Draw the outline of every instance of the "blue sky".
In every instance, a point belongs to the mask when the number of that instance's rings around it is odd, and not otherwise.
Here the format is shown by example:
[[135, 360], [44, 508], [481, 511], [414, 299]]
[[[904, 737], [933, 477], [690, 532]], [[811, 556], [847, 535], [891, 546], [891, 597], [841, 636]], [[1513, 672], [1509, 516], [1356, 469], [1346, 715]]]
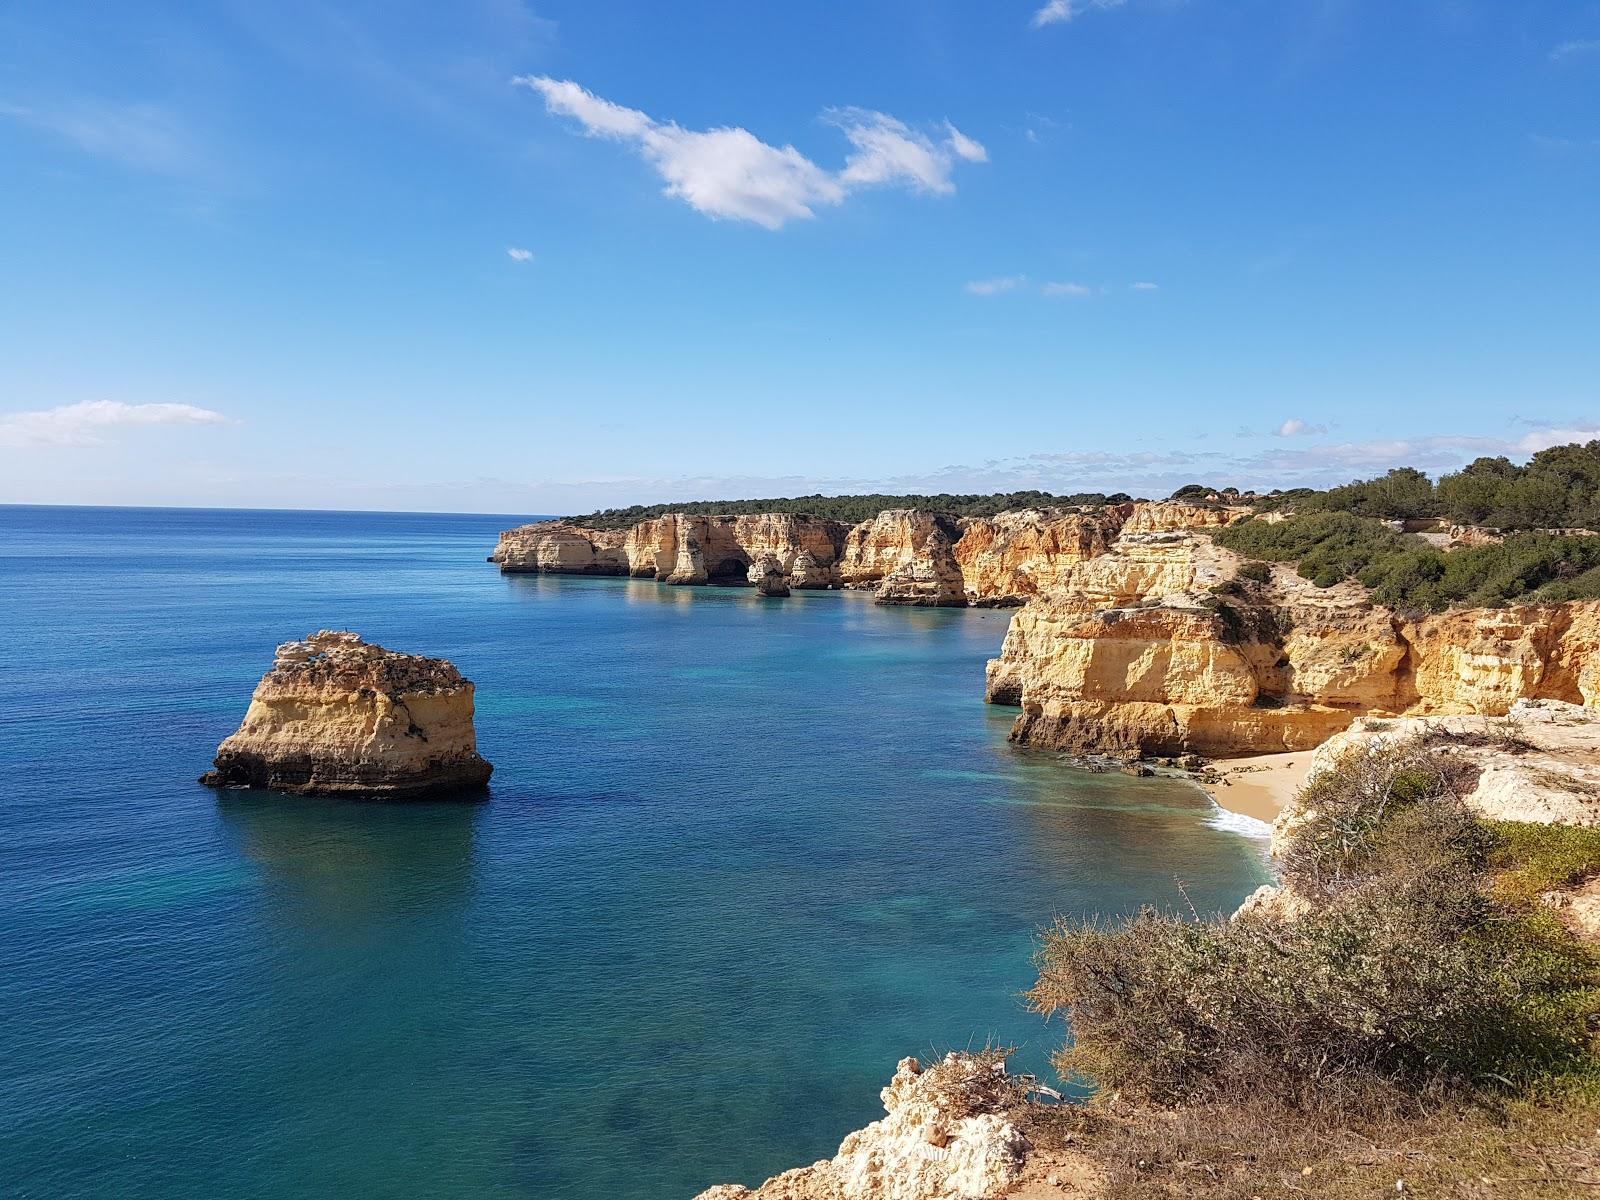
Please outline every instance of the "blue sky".
[[544, 512], [681, 498], [858, 490], [1122, 489], [1154, 495], [1194, 479], [1261, 487], [1333, 482], [1407, 462], [1442, 471], [1480, 453], [1522, 454], [1600, 425], [1600, 3], [1480, 0], [905, 0], [876, 3], [342, 2], [58, 3], [0, 9], [0, 502], [132, 503]]

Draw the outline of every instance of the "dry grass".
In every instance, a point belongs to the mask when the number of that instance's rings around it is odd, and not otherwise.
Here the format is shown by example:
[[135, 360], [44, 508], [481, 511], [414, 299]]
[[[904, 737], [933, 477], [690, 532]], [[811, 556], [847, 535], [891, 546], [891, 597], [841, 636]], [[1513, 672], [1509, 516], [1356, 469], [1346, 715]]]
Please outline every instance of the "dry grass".
[[1326, 1200], [1352, 1200], [1403, 1194], [1451, 1200], [1563, 1200], [1600, 1195], [1600, 1105], [1541, 1108], [1526, 1105], [1499, 1111], [1454, 1103], [1411, 1115], [1375, 1117], [1287, 1110], [1266, 1101], [1242, 1101], [1168, 1109], [1134, 1109], [1110, 1103], [1088, 1111], [1040, 1110], [1028, 1132], [1043, 1152], [1067, 1149], [1086, 1155], [1106, 1172], [1105, 1200], [1170, 1200], [1195, 1196], [1211, 1200], [1264, 1200], [1308, 1196]]

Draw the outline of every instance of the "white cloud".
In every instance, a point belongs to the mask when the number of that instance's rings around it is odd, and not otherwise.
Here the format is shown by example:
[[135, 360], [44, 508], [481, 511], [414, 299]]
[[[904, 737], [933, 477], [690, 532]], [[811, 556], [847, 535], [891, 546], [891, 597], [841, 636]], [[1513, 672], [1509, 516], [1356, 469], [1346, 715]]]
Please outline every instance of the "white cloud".
[[166, 403], [131, 404], [115, 401], [87, 401], [50, 409], [0, 414], [0, 446], [15, 447], [38, 446], [79, 446], [96, 444], [104, 440], [100, 434], [115, 428], [136, 426], [215, 425], [229, 423], [222, 413], [186, 404]]
[[852, 108], [830, 110], [824, 117], [841, 130], [854, 148], [839, 172], [824, 169], [792, 146], [774, 147], [739, 126], [692, 131], [596, 96], [572, 81], [521, 75], [512, 81], [540, 93], [550, 113], [575, 118], [589, 135], [630, 143], [666, 182], [665, 193], [712, 217], [748, 220], [775, 231], [790, 220], [814, 217], [817, 207], [841, 204], [853, 190], [867, 186], [898, 185], [936, 194], [953, 193], [952, 173], [957, 161], [982, 162], [988, 158], [984, 147], [946, 122], [944, 138], [936, 140], [883, 113]]
[[1275, 431], [1275, 436], [1287, 438], [1305, 435], [1319, 435], [1328, 433], [1327, 425], [1312, 425], [1299, 418], [1291, 418], [1284, 421]]
[[1088, 9], [1109, 9], [1121, 6], [1126, 0], [1049, 0], [1044, 5], [1035, 11], [1032, 20], [1033, 27], [1041, 27], [1053, 24], [1069, 22]]
[[1564, 42], [1557, 45], [1550, 51], [1549, 58], [1553, 61], [1560, 61], [1569, 58], [1591, 54], [1600, 53], [1600, 39], [1578, 39]]
[[1047, 297], [1056, 298], [1083, 298], [1091, 295], [1092, 289], [1084, 284], [1073, 282], [1049, 282], [1042, 285], [1041, 294]]
[[946, 119], [945, 126], [949, 147], [957, 156], [966, 161], [979, 163], [988, 162], [987, 150], [982, 144], [964, 134]]
[[520, 263], [531, 262], [534, 258], [534, 253], [529, 249], [513, 246], [507, 248], [506, 252], [509, 258], [514, 261]]
[[973, 162], [987, 161], [986, 149], [946, 122], [947, 138], [938, 143], [884, 113], [852, 108], [830, 110], [825, 118], [840, 128], [855, 148], [837, 178], [846, 187], [902, 183], [913, 189], [945, 195], [956, 190], [950, 178], [956, 158]]
[[1159, 284], [1147, 281], [1136, 281], [1130, 285], [1131, 290], [1146, 292], [1152, 292], [1160, 290]]
[[1536, 429], [1519, 439], [1516, 445], [1517, 450], [1527, 455], [1555, 446], [1574, 442], [1585, 443], [1600, 437], [1600, 427], [1589, 425], [1576, 425], [1565, 428], [1544, 428]]
[[1021, 275], [972, 281], [965, 284], [965, 290], [971, 294], [981, 296], [990, 296], [1015, 290], [1025, 285], [1027, 281], [1026, 277]]

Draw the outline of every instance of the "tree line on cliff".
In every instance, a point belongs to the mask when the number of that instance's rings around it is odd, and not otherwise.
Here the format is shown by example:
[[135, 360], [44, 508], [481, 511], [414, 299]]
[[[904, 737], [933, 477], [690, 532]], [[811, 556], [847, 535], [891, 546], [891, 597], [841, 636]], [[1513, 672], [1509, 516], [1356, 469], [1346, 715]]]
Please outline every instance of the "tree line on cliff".
[[1369, 588], [1378, 602], [1402, 612], [1438, 612], [1455, 606], [1494, 607], [1514, 602], [1553, 602], [1600, 598], [1600, 536], [1529, 532], [1513, 534], [1498, 543], [1445, 550], [1397, 532], [1380, 521], [1343, 512], [1313, 512], [1273, 523], [1253, 518], [1211, 534], [1218, 543], [1253, 560], [1294, 563], [1299, 575], [1324, 588], [1353, 578]]
[[[1480, 457], [1457, 472], [1446, 473], [1436, 482], [1416, 468], [1397, 468], [1380, 477], [1322, 489], [1299, 488], [1259, 494], [1192, 483], [1173, 492], [1172, 499], [1196, 503], [1253, 503], [1259, 511], [1340, 512], [1364, 517], [1401, 520], [1436, 517], [1459, 524], [1485, 526], [1509, 531], [1569, 528], [1600, 530], [1600, 440], [1551, 447], [1534, 454], [1528, 463], [1519, 466], [1505, 457]], [[702, 515], [785, 513], [825, 517], [854, 525], [888, 509], [913, 508], [966, 516], [991, 516], [1004, 511], [1031, 508], [1094, 506], [1130, 502], [1128, 493], [1078, 492], [1064, 495], [1035, 489], [979, 494], [871, 494], [693, 501], [610, 508], [570, 517], [573, 522], [596, 528], [619, 528], [674, 512]]]
[[1338, 512], [1383, 519], [1443, 518], [1457, 524], [1516, 530], [1572, 528], [1600, 530], [1600, 440], [1554, 446], [1534, 454], [1527, 464], [1518, 466], [1505, 457], [1480, 457], [1457, 472], [1443, 474], [1436, 483], [1415, 468], [1399, 468], [1372, 480], [1360, 480], [1326, 490], [1302, 489], [1275, 492], [1256, 501], [1258, 509], [1292, 510], [1297, 513]]
[[1126, 503], [1134, 498], [1125, 493], [1088, 492], [1061, 494], [1032, 490], [979, 494], [870, 494], [831, 496], [816, 494], [785, 498], [678, 502], [605, 509], [568, 518], [575, 523], [590, 528], [622, 528], [674, 512], [695, 515], [725, 515], [782, 513], [833, 519], [845, 524], [858, 524], [891, 509], [918, 509], [962, 516], [992, 516], [1002, 512], [1033, 508], [1091, 506]]

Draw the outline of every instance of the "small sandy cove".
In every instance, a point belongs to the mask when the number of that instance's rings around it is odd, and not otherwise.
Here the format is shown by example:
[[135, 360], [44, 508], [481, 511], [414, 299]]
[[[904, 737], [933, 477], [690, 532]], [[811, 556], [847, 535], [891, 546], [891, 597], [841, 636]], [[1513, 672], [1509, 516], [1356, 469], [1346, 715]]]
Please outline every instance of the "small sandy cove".
[[1315, 752], [1309, 751], [1267, 754], [1247, 757], [1213, 760], [1210, 768], [1220, 776], [1220, 780], [1207, 786], [1208, 791], [1222, 808], [1270, 823], [1290, 801], [1305, 782]]

